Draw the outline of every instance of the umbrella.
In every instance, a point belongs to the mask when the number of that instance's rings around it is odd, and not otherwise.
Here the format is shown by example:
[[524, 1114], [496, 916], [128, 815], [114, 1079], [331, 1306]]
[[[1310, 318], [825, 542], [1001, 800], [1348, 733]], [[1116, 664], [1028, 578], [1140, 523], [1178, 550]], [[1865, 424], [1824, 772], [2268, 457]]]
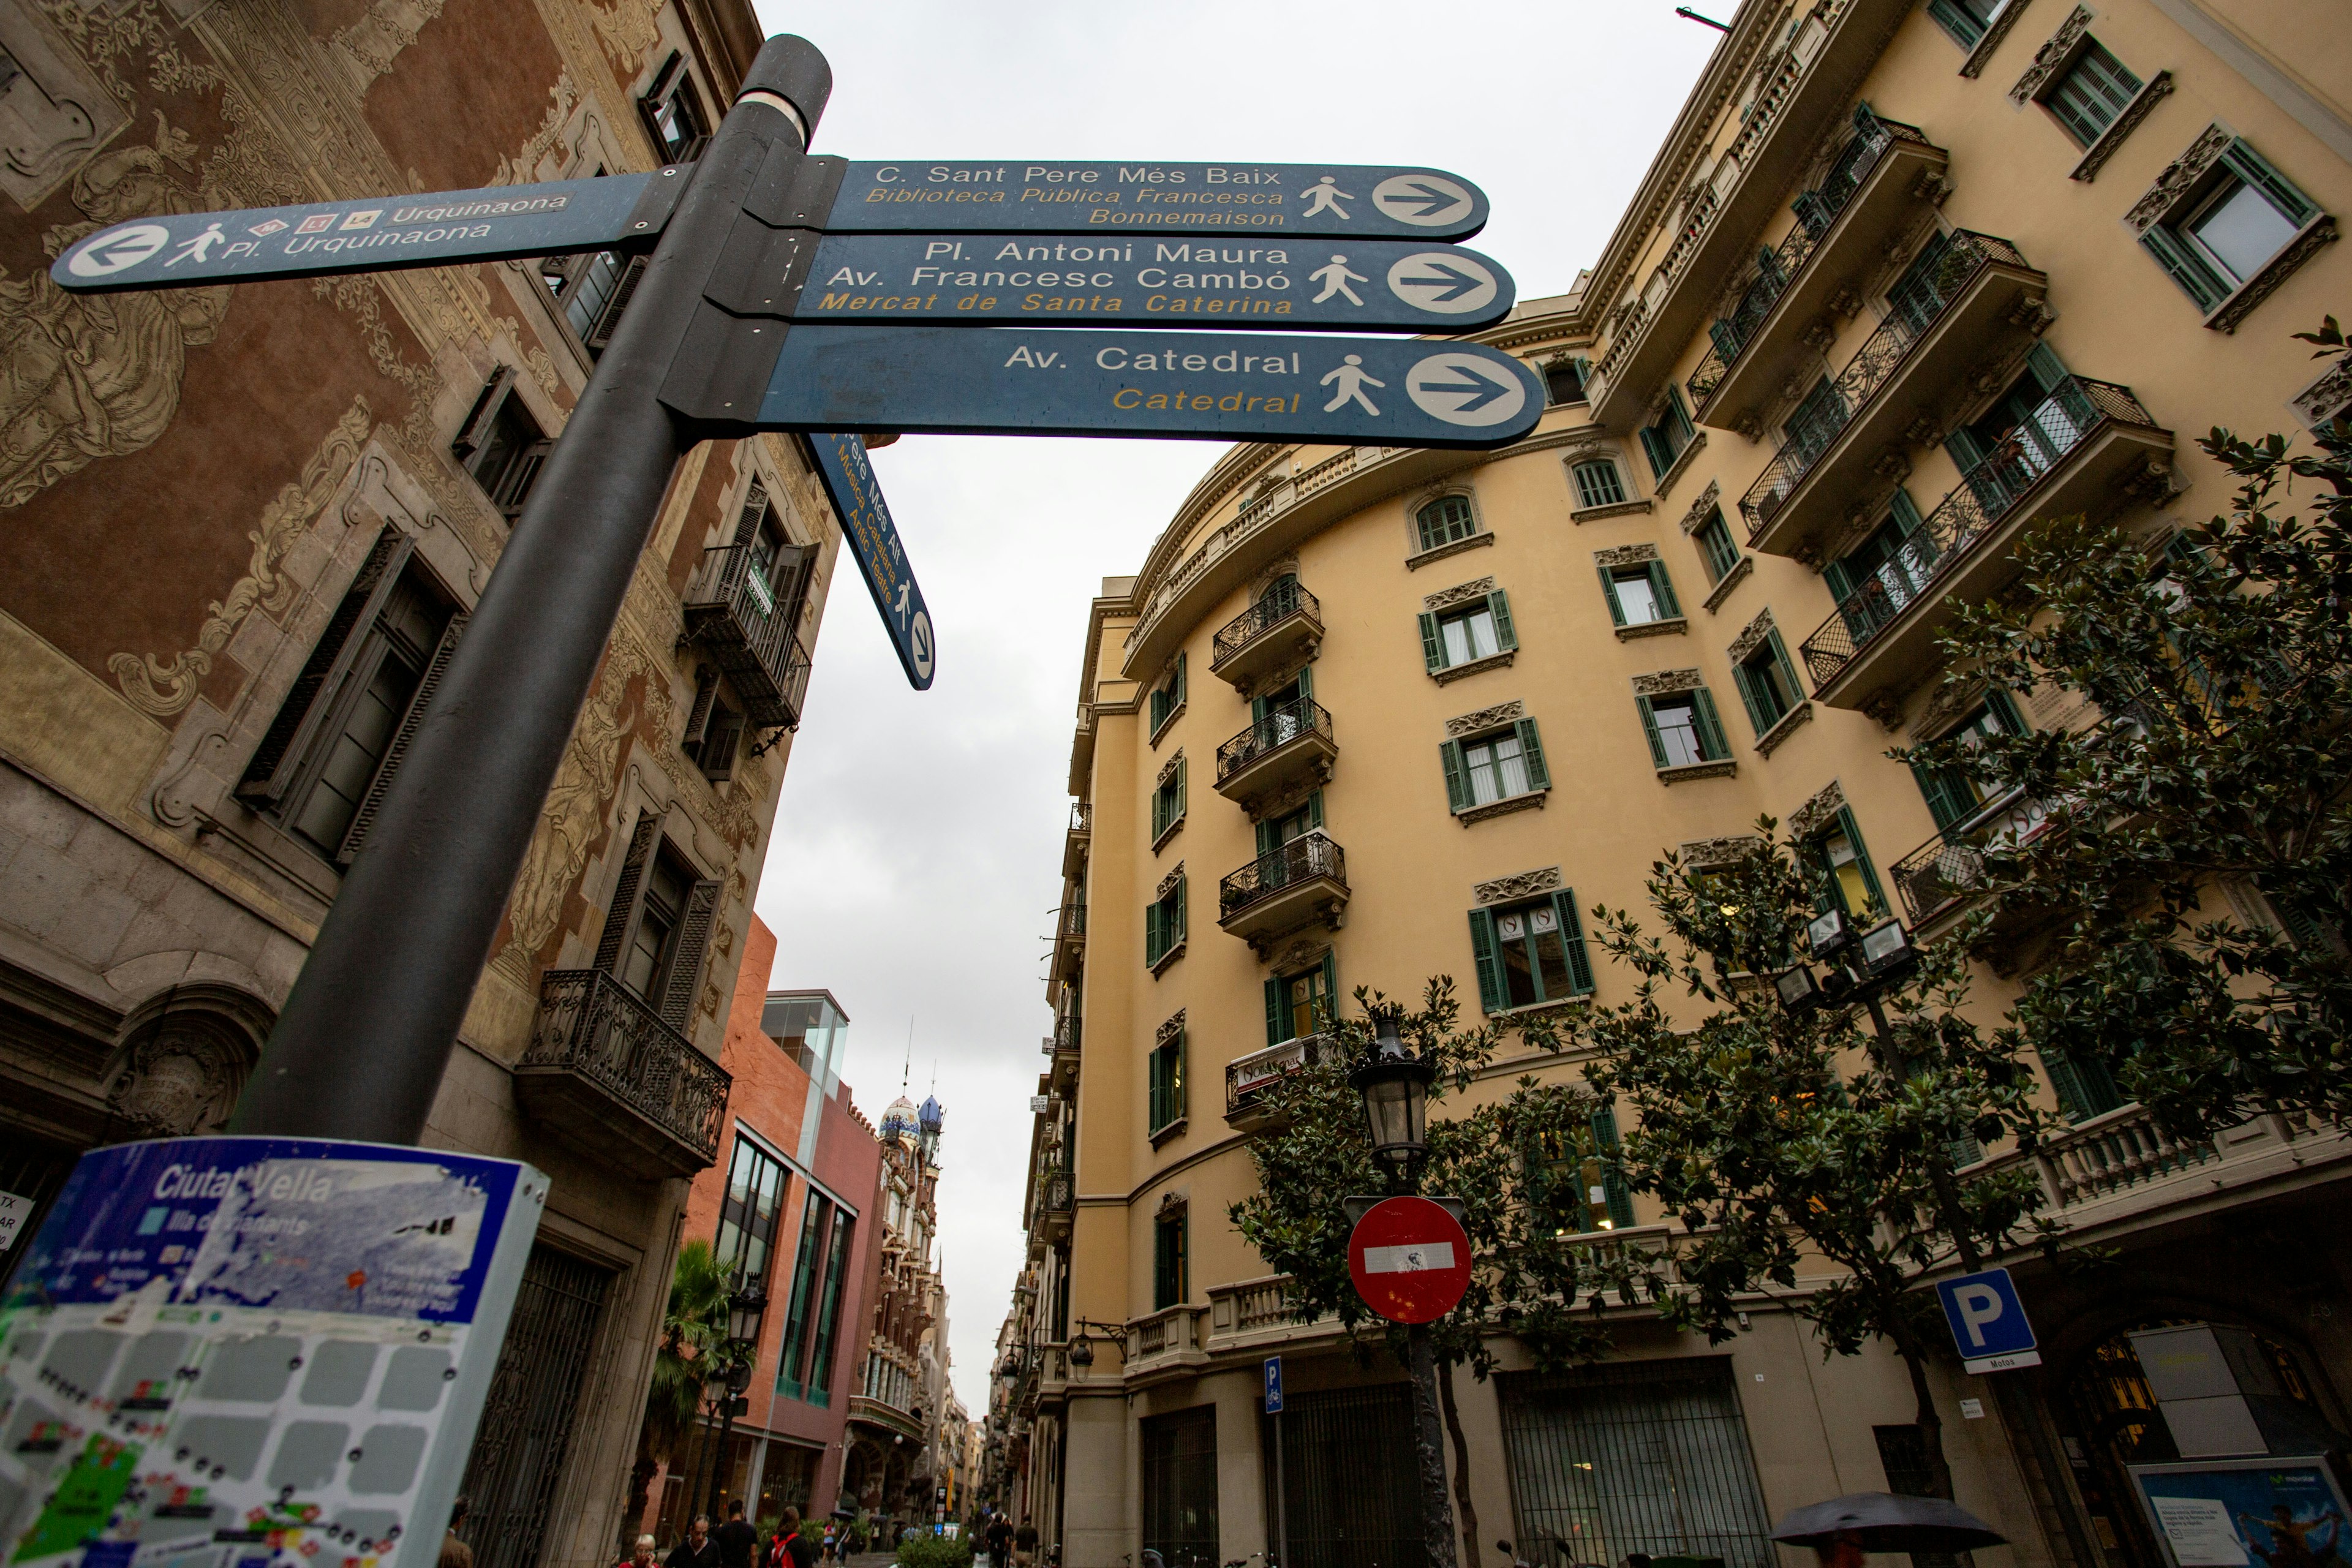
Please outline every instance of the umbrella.
[[2005, 1543], [2006, 1540], [1972, 1514], [1946, 1500], [1865, 1491], [1797, 1509], [1781, 1521], [1771, 1539], [1793, 1544], [1826, 1547], [1843, 1534], [1853, 1534], [1866, 1552], [1951, 1552]]

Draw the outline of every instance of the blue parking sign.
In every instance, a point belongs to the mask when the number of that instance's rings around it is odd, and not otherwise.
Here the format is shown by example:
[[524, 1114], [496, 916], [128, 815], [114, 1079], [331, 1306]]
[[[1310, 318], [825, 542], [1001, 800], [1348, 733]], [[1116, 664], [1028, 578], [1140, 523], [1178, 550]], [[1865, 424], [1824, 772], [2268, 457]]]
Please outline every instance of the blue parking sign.
[[1271, 1415], [1282, 1413], [1284, 1403], [1281, 1357], [1265, 1358], [1264, 1364], [1265, 1391], [1264, 1395], [1265, 1413]]
[[1937, 1283], [1938, 1296], [1967, 1372], [1979, 1373], [2041, 1364], [2036, 1339], [2008, 1269], [1997, 1267]]

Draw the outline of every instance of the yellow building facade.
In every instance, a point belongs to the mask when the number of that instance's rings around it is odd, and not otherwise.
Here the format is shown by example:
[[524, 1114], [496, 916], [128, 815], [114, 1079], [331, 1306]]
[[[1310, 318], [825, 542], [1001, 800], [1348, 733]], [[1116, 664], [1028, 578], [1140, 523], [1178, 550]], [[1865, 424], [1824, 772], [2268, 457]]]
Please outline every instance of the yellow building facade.
[[[1745, 3], [1602, 255], [1569, 296], [1531, 300], [1476, 339], [1523, 356], [1552, 389], [1538, 431], [1496, 453], [1249, 446], [1217, 461], [1130, 577], [1109, 578], [1089, 609], [1070, 783], [1074, 805], [1026, 1217], [1032, 1246], [1000, 1362], [995, 1464], [1009, 1504], [1077, 1568], [1139, 1561], [1420, 1563], [1400, 1372], [1354, 1361], [1331, 1326], [1290, 1323], [1278, 1281], [1224, 1217], [1255, 1183], [1246, 1146], [1263, 1086], [1321, 1049], [1321, 1011], [1361, 984], [1409, 995], [1440, 972], [1494, 1018], [1624, 1000], [1633, 983], [1579, 934], [1592, 904], [1639, 906], [1653, 860], [1738, 838], [1766, 812], [1797, 834], [1853, 912], [1887, 911], [1932, 942], [1963, 908], [1971, 850], [2031, 808], [1922, 784], [1885, 751], [1969, 726], [2069, 726], [2087, 716], [1994, 692], [1944, 698], [1933, 639], [1953, 603], [2003, 591], [2014, 536], [2035, 519], [2087, 511], [2155, 532], [2225, 510], [2231, 484], [2193, 445], [2209, 426], [2290, 431], [2344, 408], [2352, 384], [2289, 338], [2348, 303], [2337, 216], [2352, 207], [2352, 37], [2321, 0], [1925, 0]], [[2056, 1065], [2049, 1089], [2073, 1127], [2039, 1153], [2052, 1215], [2120, 1259], [2093, 1278], [2012, 1262], [2043, 1339], [2042, 1367], [1986, 1378], [1939, 1366], [1936, 1389], [1959, 1498], [2012, 1541], [1979, 1562], [2162, 1568], [2124, 1468], [2168, 1443], [2127, 1335], [2159, 1323], [2210, 1322], [2255, 1335], [2289, 1395], [2342, 1431], [2344, 1255], [2327, 1237], [2351, 1148], [2329, 1132], [2262, 1121], [2193, 1148], [2169, 1144], [2102, 1079]], [[1538, 1563], [1614, 1564], [1633, 1552], [1772, 1563], [1768, 1521], [1822, 1497], [1917, 1486], [1911, 1390], [1889, 1354], [1829, 1359], [1786, 1305], [1759, 1298], [1737, 1339], [1715, 1348], [1622, 1313], [1617, 1356], [1584, 1373], [1539, 1378], [1507, 1342], [1496, 1380], [1458, 1387], [1481, 1533]], [[1595, 1245], [1664, 1244], [1674, 1229], [1638, 1198], [1601, 1191], [1591, 1211]], [[2035, 960], [2020, 943], [1988, 953], [1974, 1005], [1996, 1017]], [[1289, 1399], [1279, 1430], [1261, 1411], [1262, 1362], [1283, 1355]], [[1472, 1097], [1574, 1060], [1503, 1060]]]

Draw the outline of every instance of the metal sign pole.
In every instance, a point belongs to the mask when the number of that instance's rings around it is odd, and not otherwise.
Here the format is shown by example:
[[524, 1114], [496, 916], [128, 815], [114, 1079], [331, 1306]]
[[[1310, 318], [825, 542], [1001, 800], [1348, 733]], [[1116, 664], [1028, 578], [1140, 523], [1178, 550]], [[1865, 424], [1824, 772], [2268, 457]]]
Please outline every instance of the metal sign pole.
[[233, 1131], [414, 1143], [421, 1134], [512, 887], [678, 458], [709, 432], [657, 400], [746, 199], [790, 185], [831, 88], [830, 66], [807, 40], [786, 36], [767, 41], [690, 182], [635, 294], [511, 534], [383, 806], [381, 818], [332, 904], [233, 1120]]

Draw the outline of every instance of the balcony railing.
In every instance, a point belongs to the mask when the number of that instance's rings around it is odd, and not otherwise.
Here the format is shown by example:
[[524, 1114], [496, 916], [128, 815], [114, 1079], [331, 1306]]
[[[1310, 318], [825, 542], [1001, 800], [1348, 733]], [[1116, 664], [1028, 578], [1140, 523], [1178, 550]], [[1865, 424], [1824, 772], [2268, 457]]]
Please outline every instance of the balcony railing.
[[1087, 934], [1087, 904], [1077, 903], [1065, 906], [1060, 912], [1060, 935], [1063, 942], [1083, 947]]
[[1076, 1015], [1062, 1017], [1056, 1025], [1054, 1044], [1055, 1051], [1079, 1051], [1082, 1045], [1082, 1017]]
[[2180, 1142], [2163, 1131], [2148, 1110], [2134, 1103], [2084, 1121], [2042, 1142], [2034, 1153], [2050, 1195], [2058, 1208], [2077, 1206], [2222, 1157], [2214, 1142]]
[[1283, 1079], [1301, 1068], [1333, 1059], [1340, 1047], [1337, 1036], [1318, 1034], [1296, 1038], [1238, 1058], [1228, 1064], [1225, 1073], [1225, 1114], [1229, 1121], [1243, 1116], [1257, 1104], [1264, 1092]]
[[1899, 141], [1928, 146], [1927, 137], [1917, 127], [1876, 116], [1865, 106], [1858, 106], [1854, 113], [1855, 139], [1821, 185], [1798, 196], [1793, 204], [1798, 220], [1729, 314], [1710, 325], [1711, 351], [1685, 383], [1693, 406], [1703, 405], [1816, 250], [1826, 234], [1887, 151]]
[[1913, 348], [1923, 340], [1979, 271], [1997, 263], [2025, 268], [2025, 259], [2009, 241], [1964, 230], [1954, 230], [1944, 253], [1927, 275], [1913, 281], [1892, 311], [1831, 383], [1834, 395], [1830, 413], [1816, 416], [1799, 434], [1793, 433], [1739, 502], [1753, 543], [1800, 483], [1895, 374]]
[[515, 1072], [517, 1092], [528, 1111], [575, 1142], [642, 1174], [692, 1174], [716, 1163], [732, 1078], [612, 975], [602, 970], [546, 971], [531, 1040]]
[[1289, 841], [1222, 879], [1219, 892], [1220, 920], [1226, 920], [1290, 887], [1318, 879], [1328, 879], [1346, 886], [1344, 852], [1339, 845], [1318, 829]]
[[1801, 644], [1802, 654], [1817, 691], [1846, 668], [1869, 645], [1918, 603], [2005, 519], [2037, 482], [2109, 423], [2152, 427], [2156, 422], [2126, 387], [2074, 376], [2063, 382], [1991, 452], [1963, 471], [1961, 484], [1949, 492], [1904, 544], [1866, 581], [1842, 599], [1832, 616]]
[[1984, 882], [1986, 853], [2013, 848], [2040, 833], [2048, 816], [2042, 802], [2012, 791], [1967, 819], [1940, 833], [1896, 861], [1891, 871], [1914, 925], [1922, 923], [1975, 892]]
[[1074, 1178], [1068, 1170], [1050, 1168], [1039, 1173], [1034, 1208], [1032, 1219], [1033, 1227], [1049, 1239], [1058, 1239], [1069, 1233], [1074, 1216]]
[[687, 637], [709, 649], [744, 703], [751, 724], [762, 728], [796, 728], [803, 702], [812, 661], [794, 636], [798, 605], [781, 603], [748, 544], [707, 549], [684, 597]]
[[1319, 600], [1294, 582], [1271, 592], [1216, 632], [1213, 644], [1213, 666], [1223, 663], [1260, 636], [1301, 611], [1319, 620]]
[[1073, 802], [1068, 834], [1084, 837], [1091, 835], [1092, 806], [1090, 802]]
[[1216, 774], [1219, 784], [1230, 779], [1255, 762], [1292, 742], [1311, 733], [1332, 739], [1332, 721], [1329, 712], [1310, 699], [1301, 698], [1270, 710], [1249, 727], [1222, 744], [1216, 753]]

